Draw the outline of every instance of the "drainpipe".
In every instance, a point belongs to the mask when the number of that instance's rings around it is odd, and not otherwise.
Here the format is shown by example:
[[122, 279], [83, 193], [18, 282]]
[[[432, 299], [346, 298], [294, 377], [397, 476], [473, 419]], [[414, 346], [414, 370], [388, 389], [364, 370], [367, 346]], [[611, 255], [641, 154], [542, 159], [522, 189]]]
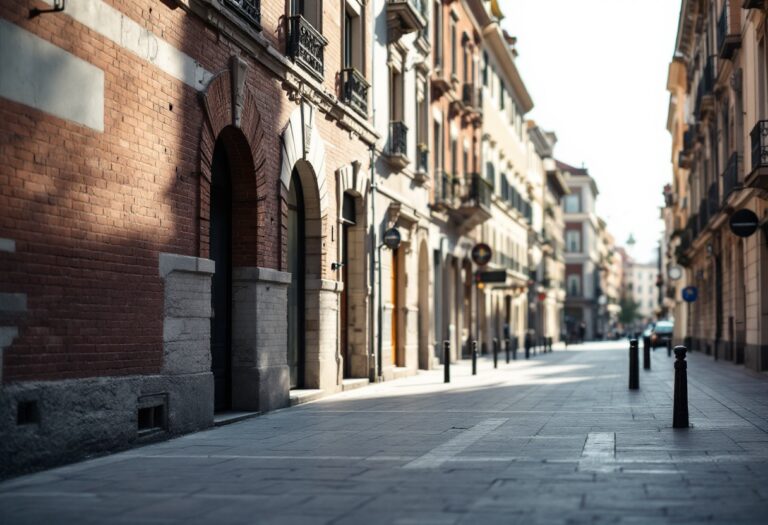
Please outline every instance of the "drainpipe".
[[[371, 207], [371, 219], [370, 223], [371, 233], [371, 252], [370, 277], [371, 287], [369, 309], [369, 342], [370, 346], [369, 367], [369, 381], [373, 383], [376, 379], [376, 370], [377, 366], [374, 360], [375, 349], [374, 344], [375, 333], [374, 318], [374, 310], [377, 298], [375, 292], [376, 286], [376, 249], [377, 243], [375, 206], [376, 194], [375, 165], [375, 152], [376, 144], [375, 139], [370, 147]], [[375, 62], [374, 58], [376, 45], [376, 17], [374, 19], [371, 42], [371, 80], [370, 87], [371, 115], [372, 127], [376, 130], [375, 77]], [[379, 353], [378, 359], [379, 377], [381, 374], [381, 357]]]

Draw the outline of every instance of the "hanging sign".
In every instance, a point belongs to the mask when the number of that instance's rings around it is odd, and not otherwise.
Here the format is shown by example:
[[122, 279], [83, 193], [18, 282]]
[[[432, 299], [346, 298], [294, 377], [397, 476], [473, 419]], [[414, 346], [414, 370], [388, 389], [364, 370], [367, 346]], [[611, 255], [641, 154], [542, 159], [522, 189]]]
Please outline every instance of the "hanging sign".
[[748, 209], [742, 209], [735, 212], [730, 218], [729, 224], [732, 233], [740, 237], [748, 237], [755, 233], [759, 225], [759, 220], [756, 214], [752, 211]]
[[504, 270], [498, 270], [496, 271], [480, 271], [476, 273], [476, 283], [505, 283], [507, 279], [507, 272]]
[[695, 302], [698, 297], [698, 288], [694, 286], [689, 286], [682, 289], [682, 297], [684, 301], [689, 302]]
[[492, 252], [490, 246], [484, 243], [479, 243], [474, 246], [472, 250], [471, 255], [473, 262], [479, 266], [483, 266], [487, 265], [490, 260], [492, 256]]
[[393, 250], [397, 249], [401, 241], [401, 237], [400, 233], [397, 228], [389, 228], [384, 234], [383, 238], [383, 242], [389, 249]]

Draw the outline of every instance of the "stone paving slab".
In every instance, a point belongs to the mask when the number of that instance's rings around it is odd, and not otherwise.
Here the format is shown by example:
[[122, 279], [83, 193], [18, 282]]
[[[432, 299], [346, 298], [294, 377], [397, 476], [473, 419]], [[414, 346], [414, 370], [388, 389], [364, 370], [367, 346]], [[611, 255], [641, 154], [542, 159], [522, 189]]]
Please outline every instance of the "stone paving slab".
[[627, 390], [627, 342], [579, 345], [493, 368], [490, 359], [481, 359], [479, 376], [471, 376], [468, 362], [452, 366], [452, 384], [444, 385], [441, 370], [361, 389], [161, 443], [0, 483], [0, 524], [38, 523], [199, 524], [495, 524], [686, 524], [691, 523], [768, 524], [768, 378], [728, 363], [716, 363], [699, 353], [689, 356], [690, 430], [671, 429], [673, 362], [662, 350], [652, 353], [652, 371], [640, 371], [640, 391]]

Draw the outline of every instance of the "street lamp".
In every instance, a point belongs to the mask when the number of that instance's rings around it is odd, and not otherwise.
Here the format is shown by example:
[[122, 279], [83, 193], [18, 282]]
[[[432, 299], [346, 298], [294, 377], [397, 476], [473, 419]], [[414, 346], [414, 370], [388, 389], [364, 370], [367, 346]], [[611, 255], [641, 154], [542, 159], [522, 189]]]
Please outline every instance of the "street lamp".
[[382, 316], [382, 271], [381, 248], [386, 247], [393, 251], [399, 247], [401, 240], [400, 231], [393, 227], [389, 229], [385, 232], [381, 244], [377, 246], [378, 268], [378, 295], [379, 299], [378, 310], [378, 336], [377, 343], [378, 349], [377, 362], [379, 378], [381, 381], [383, 364], [382, 351], [383, 344], [382, 335], [382, 325], [383, 321]]

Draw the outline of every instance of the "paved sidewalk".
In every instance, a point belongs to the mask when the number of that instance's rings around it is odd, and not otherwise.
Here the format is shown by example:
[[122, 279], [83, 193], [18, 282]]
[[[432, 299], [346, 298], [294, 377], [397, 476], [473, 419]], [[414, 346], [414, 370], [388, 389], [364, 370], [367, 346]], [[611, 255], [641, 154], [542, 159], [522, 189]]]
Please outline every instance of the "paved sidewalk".
[[0, 523], [140, 523], [391, 524], [683, 523], [768, 524], [768, 377], [697, 354], [689, 356], [690, 430], [671, 429], [672, 361], [661, 348], [653, 353], [653, 371], [641, 371], [641, 390], [627, 390], [627, 344], [623, 342], [580, 345], [507, 365], [501, 359], [498, 371], [483, 359], [478, 377], [471, 377], [468, 363], [452, 367], [454, 383], [443, 386], [441, 370], [346, 393], [268, 415], [119, 454], [0, 483]]

